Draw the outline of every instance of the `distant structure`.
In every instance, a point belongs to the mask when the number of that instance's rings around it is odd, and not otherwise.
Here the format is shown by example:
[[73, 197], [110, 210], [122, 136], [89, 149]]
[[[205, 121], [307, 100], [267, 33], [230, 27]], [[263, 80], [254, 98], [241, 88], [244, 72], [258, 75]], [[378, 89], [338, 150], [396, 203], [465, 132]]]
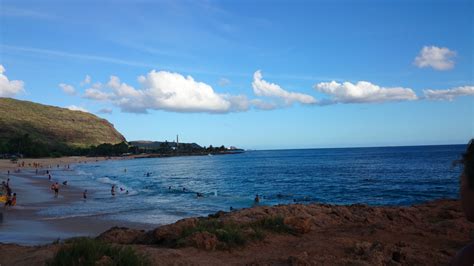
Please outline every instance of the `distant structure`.
[[179, 136], [177, 133], [176, 138], [176, 150], [178, 150], [179, 142]]

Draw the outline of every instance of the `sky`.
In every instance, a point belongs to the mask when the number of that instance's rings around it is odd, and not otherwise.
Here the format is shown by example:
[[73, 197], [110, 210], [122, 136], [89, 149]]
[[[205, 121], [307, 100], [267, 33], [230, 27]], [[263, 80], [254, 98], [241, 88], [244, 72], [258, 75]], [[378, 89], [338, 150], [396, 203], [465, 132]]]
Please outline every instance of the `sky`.
[[246, 1], [134, 1], [0, 0], [0, 97], [9, 97], [93, 113], [110, 121], [129, 140], [173, 140], [178, 133], [182, 142], [195, 142], [201, 145], [235, 146], [247, 149], [274, 149], [454, 144], [467, 143], [474, 135], [474, 2], [453, 0], [441, 1]]

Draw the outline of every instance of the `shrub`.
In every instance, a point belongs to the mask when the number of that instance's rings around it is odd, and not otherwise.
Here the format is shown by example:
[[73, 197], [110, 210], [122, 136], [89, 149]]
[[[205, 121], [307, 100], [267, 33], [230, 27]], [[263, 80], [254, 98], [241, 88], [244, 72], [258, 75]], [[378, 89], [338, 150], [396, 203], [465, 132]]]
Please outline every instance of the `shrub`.
[[56, 254], [55, 257], [46, 263], [47, 265], [52, 266], [66, 265], [70, 266], [95, 265], [97, 261], [105, 258], [107, 262], [106, 264], [113, 265], [120, 265], [135, 266], [150, 265], [150, 264], [147, 258], [139, 255], [130, 247], [123, 247], [115, 246], [90, 238], [79, 238], [68, 241], [64, 244]]
[[206, 232], [215, 235], [219, 241], [218, 247], [222, 249], [228, 249], [234, 247], [245, 245], [248, 241], [257, 240], [263, 240], [265, 237], [265, 232], [288, 233], [293, 233], [293, 230], [283, 223], [283, 217], [277, 216], [273, 217], [267, 217], [251, 223], [239, 224], [231, 222], [227, 222], [225, 223], [215, 218], [207, 219], [202, 219], [198, 221], [196, 226], [184, 230], [176, 242], [176, 246], [187, 246], [186, 238], [197, 232]]

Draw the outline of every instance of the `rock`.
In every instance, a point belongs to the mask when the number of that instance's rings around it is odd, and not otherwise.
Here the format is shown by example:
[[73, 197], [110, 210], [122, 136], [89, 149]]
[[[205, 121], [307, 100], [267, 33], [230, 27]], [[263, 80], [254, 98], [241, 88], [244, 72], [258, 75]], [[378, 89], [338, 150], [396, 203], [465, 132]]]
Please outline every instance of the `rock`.
[[108, 266], [113, 265], [113, 260], [108, 256], [104, 256], [106, 255], [102, 256], [99, 260], [98, 259], [95, 263], [96, 266]]
[[131, 229], [124, 227], [112, 227], [112, 228], [106, 231], [98, 236], [97, 239], [104, 241], [104, 242], [120, 244], [129, 244], [134, 243], [137, 239], [142, 237], [145, 233], [145, 231], [141, 230]]
[[400, 263], [401, 262], [405, 259], [405, 256], [401, 251], [397, 250], [392, 253], [392, 260], [393, 260]]
[[218, 243], [218, 239], [217, 236], [208, 232], [196, 232], [186, 238], [186, 241], [189, 245], [194, 246], [201, 249], [208, 250], [215, 250], [216, 247]]
[[310, 232], [312, 228], [312, 223], [310, 218], [308, 217], [300, 217], [302, 216], [297, 217], [293, 216], [294, 217], [288, 217], [284, 218], [284, 224], [286, 225], [296, 232], [302, 234]]
[[179, 238], [185, 229], [190, 229], [194, 228], [197, 224], [198, 220], [197, 218], [190, 218], [186, 219], [183, 219], [173, 224], [163, 226], [156, 228], [158, 229], [153, 230], [151, 235], [154, 244], [162, 244], [166, 245], [175, 244], [177, 239]]

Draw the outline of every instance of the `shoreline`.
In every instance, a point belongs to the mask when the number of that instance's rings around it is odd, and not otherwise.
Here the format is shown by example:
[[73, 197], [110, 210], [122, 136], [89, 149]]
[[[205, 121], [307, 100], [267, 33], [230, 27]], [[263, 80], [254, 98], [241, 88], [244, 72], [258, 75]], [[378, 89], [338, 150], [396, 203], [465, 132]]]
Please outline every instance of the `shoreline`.
[[[66, 157], [64, 158], [32, 159], [18, 160], [25, 163], [25, 167], [21, 167], [19, 172], [14, 172], [18, 167], [18, 163], [12, 164], [6, 160], [0, 160], [0, 180], [10, 179], [10, 185], [14, 193], [17, 193], [17, 205], [6, 209], [0, 205], [0, 212], [2, 216], [0, 222], [0, 243], [11, 243], [29, 245], [47, 244], [57, 240], [80, 236], [95, 236], [111, 227], [120, 225], [138, 229], [150, 229], [151, 225], [106, 219], [101, 219], [100, 215], [92, 216], [81, 216], [61, 218], [49, 217], [38, 214], [39, 211], [60, 206], [68, 206], [74, 203], [82, 201], [82, 188], [78, 187], [73, 184], [65, 186], [60, 183], [59, 197], [55, 198], [53, 193], [50, 189], [51, 184], [57, 181], [54, 177], [54, 171], [68, 171], [67, 165], [108, 160], [117, 158], [95, 157], [91, 158], [83, 157]], [[35, 168], [31, 166], [34, 162], [42, 164], [44, 168], [40, 168], [37, 175]], [[46, 170], [50, 171], [52, 178], [50, 182], [48, 176], [45, 174]], [[124, 159], [123, 156], [117, 159]]]
[[[218, 212], [207, 217], [188, 218], [147, 231], [118, 227], [110, 228], [96, 238], [107, 243], [122, 246], [130, 247], [150, 259], [152, 265], [292, 265], [447, 265], [462, 247], [474, 240], [474, 224], [467, 221], [462, 211], [459, 200], [435, 200], [429, 202], [408, 207], [373, 207], [359, 204], [347, 205], [311, 204], [307, 205], [299, 204], [254, 207], [233, 212]], [[59, 249], [65, 246], [63, 240], [45, 245], [27, 246], [0, 243], [0, 265], [40, 265], [52, 258]], [[214, 235], [219, 232], [225, 232], [226, 224], [233, 226], [246, 241], [241, 245], [224, 248], [227, 240], [218, 238]], [[275, 218], [282, 217], [281, 221], [290, 231], [280, 231], [270, 223], [259, 229], [264, 231], [263, 237], [256, 239], [251, 236], [256, 233], [250, 226], [256, 222]], [[183, 230], [194, 230], [198, 230], [193, 233], [183, 236]], [[211, 222], [212, 226], [202, 229], [202, 225]]]
[[[220, 211], [205, 217], [186, 218], [166, 225], [143, 224], [101, 219], [101, 215], [60, 218], [47, 218], [36, 213], [41, 209], [67, 206], [82, 199], [82, 189], [71, 184], [60, 189], [60, 197], [56, 199], [49, 189], [51, 183], [43, 173], [47, 168], [43, 167], [36, 176], [34, 168], [24, 166], [20, 172], [10, 174], [12, 190], [19, 193], [18, 205], [5, 211], [1, 206], [4, 218], [0, 226], [0, 265], [38, 265], [53, 257], [57, 250], [64, 245], [65, 240], [76, 237], [98, 238], [109, 243], [129, 246], [150, 257], [153, 265], [179, 264], [183, 265], [264, 264], [294, 265], [331, 264], [382, 265], [447, 264], [461, 247], [474, 240], [474, 224], [467, 222], [462, 211], [459, 200], [435, 200], [408, 206], [370, 206], [362, 204], [336, 205], [316, 203], [267, 206], [263, 205], [228, 212]], [[182, 231], [198, 226], [199, 221], [211, 221], [214, 225], [219, 223], [238, 225], [244, 238], [256, 231], [248, 226], [256, 222], [281, 216], [281, 222], [294, 232], [289, 233], [259, 229], [265, 231], [263, 239], [248, 238], [244, 245], [227, 249], [217, 248], [222, 244], [215, 234], [225, 229], [207, 229], [210, 233], [198, 231], [183, 238]], [[78, 163], [86, 157], [44, 159], [40, 162], [56, 167], [51, 168], [54, 182], [54, 171], [67, 171], [63, 165]], [[0, 162], [0, 178], [5, 178], [7, 169], [14, 169], [17, 165], [2, 168], [6, 160]], [[89, 158], [87, 162], [104, 160], [113, 158]], [[39, 160], [27, 159], [26, 164]], [[172, 245], [177, 242], [185, 244], [181, 246]]]

